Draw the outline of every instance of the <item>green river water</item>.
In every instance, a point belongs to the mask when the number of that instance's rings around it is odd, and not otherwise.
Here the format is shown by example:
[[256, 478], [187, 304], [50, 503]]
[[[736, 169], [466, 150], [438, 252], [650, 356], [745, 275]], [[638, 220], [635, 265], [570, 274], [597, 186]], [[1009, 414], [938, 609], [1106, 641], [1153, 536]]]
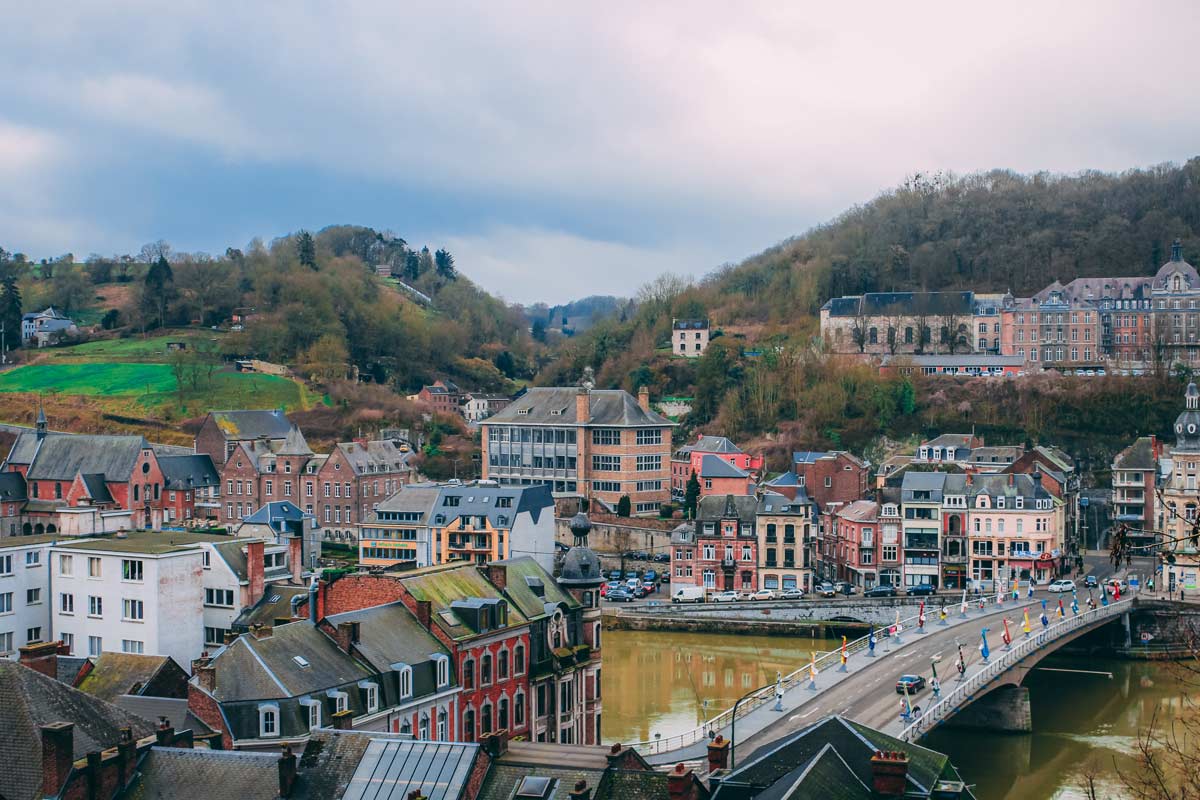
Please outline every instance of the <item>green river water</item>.
[[[1034, 731], [1032, 735], [994, 734], [945, 729], [934, 732], [924, 743], [949, 755], [982, 800], [1072, 800], [1086, 798], [1081, 785], [1086, 771], [1098, 773], [1099, 798], [1125, 798], [1116, 770], [1133, 768], [1132, 753], [1138, 734], [1157, 711], [1159, 722], [1172, 720], [1186, 704], [1182, 684], [1170, 667], [1156, 663], [1055, 655], [1039, 666], [1060, 669], [1111, 672], [1114, 677], [1037, 669], [1026, 681], [1031, 693]], [[727, 708], [741, 695], [774, 679], [777, 669], [788, 673], [808, 659], [810, 651], [834, 650], [841, 642], [757, 636], [621, 631], [606, 631], [603, 654], [604, 740], [631, 742], [676, 734]]]

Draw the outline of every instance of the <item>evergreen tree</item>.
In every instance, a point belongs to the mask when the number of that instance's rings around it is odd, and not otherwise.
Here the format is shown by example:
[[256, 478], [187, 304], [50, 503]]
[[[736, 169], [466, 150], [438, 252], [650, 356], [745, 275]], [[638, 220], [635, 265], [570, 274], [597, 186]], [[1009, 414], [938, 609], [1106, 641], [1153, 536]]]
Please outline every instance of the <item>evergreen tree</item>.
[[309, 232], [302, 230], [298, 234], [296, 243], [298, 260], [301, 264], [313, 270], [317, 269], [315, 246], [313, 238]]
[[510, 351], [504, 350], [497, 355], [494, 362], [497, 369], [506, 377], [510, 379], [514, 377], [516, 370], [516, 363]]
[[631, 500], [628, 495], [622, 495], [619, 500], [617, 506], [617, 515], [623, 517], [628, 517], [631, 515], [632, 507]]
[[545, 343], [546, 339], [546, 325], [545, 321], [539, 319], [532, 322], [531, 334], [532, 338], [536, 341]]
[[174, 278], [172, 269], [164, 256], [160, 255], [147, 272], [145, 279], [145, 290], [143, 296], [143, 304], [144, 310], [155, 315], [160, 328], [164, 326], [169, 304], [174, 295]]
[[426, 274], [435, 268], [433, 256], [427, 247], [423, 247], [420, 252], [418, 257], [419, 261], [419, 265], [418, 276]]
[[451, 280], [456, 279], [457, 275], [454, 264], [453, 256], [446, 249], [440, 249], [436, 251], [434, 258], [435, 268], [438, 275], [446, 279]]
[[21, 331], [23, 310], [20, 292], [14, 275], [6, 274], [3, 280], [3, 293], [0, 297], [0, 321], [3, 325], [5, 347], [10, 350], [20, 348], [22, 341]]
[[698, 501], [700, 494], [700, 486], [697, 473], [693, 470], [686, 485], [683, 507], [685, 517], [689, 519], [695, 518]]
[[404, 275], [411, 281], [417, 280], [420, 276], [421, 272], [420, 257], [418, 253], [410, 250], [405, 254]]

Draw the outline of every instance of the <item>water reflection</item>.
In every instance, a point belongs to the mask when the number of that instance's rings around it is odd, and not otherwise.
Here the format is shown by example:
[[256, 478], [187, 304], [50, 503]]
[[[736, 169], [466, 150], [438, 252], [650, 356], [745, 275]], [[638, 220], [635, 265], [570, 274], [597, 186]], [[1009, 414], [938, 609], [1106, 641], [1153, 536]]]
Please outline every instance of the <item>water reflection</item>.
[[645, 741], [657, 734], [666, 737], [692, 728], [732, 705], [742, 695], [774, 680], [777, 670], [788, 674], [810, 658], [811, 651], [822, 652], [840, 647], [840, 641], [808, 638], [622, 631], [606, 631], [603, 652], [603, 736], [606, 741]]

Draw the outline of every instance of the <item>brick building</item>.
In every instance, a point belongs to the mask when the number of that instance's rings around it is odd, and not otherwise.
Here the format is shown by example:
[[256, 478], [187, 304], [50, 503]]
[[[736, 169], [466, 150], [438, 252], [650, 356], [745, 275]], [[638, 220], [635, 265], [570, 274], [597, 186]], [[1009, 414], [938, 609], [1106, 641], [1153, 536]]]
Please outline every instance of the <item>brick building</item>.
[[834, 516], [836, 543], [836, 559], [838, 578], [864, 590], [873, 587], [877, 581], [877, 552], [879, 528], [878, 506], [874, 500], [858, 500], [841, 508]]
[[174, 526], [215, 523], [220, 518], [220, 476], [210, 456], [206, 454], [189, 455], [159, 455], [158, 460], [164, 483], [163, 524], [169, 526]]
[[262, 438], [249, 441], [238, 440], [231, 443], [232, 449], [221, 470], [223, 506], [221, 520], [223, 524], [234, 525], [252, 514], [264, 504], [280, 500], [300, 504], [302, 490], [306, 502], [311, 496], [310, 491], [315, 492], [315, 477], [304, 472], [314, 454], [307, 444], [299, 428], [293, 425], [284, 438]]
[[704, 435], [700, 434], [695, 442], [683, 445], [674, 452], [671, 461], [671, 494], [673, 500], [680, 502], [684, 499], [687, 484], [692, 473], [696, 473], [699, 479], [705, 457], [711, 455], [747, 473], [750, 479], [756, 481], [761, 475], [763, 467], [763, 458], [745, 453], [726, 437]]
[[673, 585], [677, 583], [703, 586], [712, 591], [734, 590], [740, 592], [752, 592], [758, 588], [758, 554], [759, 540], [756, 528], [757, 501], [754, 496], [706, 496], [698, 501], [693, 533], [684, 538], [673, 535], [672, 554]]
[[458, 386], [452, 382], [448, 381], [437, 380], [434, 384], [423, 386], [416, 396], [417, 400], [430, 406], [434, 412], [458, 415], [460, 411], [460, 405], [463, 395]]
[[359, 440], [337, 444], [329, 455], [319, 460], [314, 483], [307, 476], [312, 470], [306, 472], [303, 503], [307, 511], [314, 514], [326, 531], [326, 538], [357, 541], [357, 528], [382, 501], [414, 480], [417, 471], [408, 464], [409, 453], [402, 450], [399, 442], [392, 440]]
[[224, 466], [239, 443], [249, 443], [257, 441], [282, 442], [294, 427], [281, 408], [275, 410], [238, 410], [212, 411], [207, 414], [194, 440], [194, 452], [209, 455], [218, 467]]

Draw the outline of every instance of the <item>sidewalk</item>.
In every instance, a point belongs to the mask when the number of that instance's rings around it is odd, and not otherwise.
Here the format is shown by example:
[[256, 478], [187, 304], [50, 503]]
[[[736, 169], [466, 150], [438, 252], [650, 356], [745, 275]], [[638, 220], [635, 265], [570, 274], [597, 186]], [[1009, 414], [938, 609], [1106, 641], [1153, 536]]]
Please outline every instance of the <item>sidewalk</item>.
[[[848, 656], [847, 672], [840, 672], [838, 667], [822, 671], [817, 678], [815, 691], [808, 689], [808, 682], [803, 682], [785, 691], [782, 702], [782, 712], [777, 710], [774, 702], [764, 703], [738, 719], [735, 726], [725, 726], [715, 732], [731, 740], [731, 727], [736, 729], [736, 742], [743, 742], [813, 701], [822, 699], [824, 691], [863, 674], [871, 667], [888, 662], [889, 656], [940, 633], [964, 627], [970, 629], [970, 637], [979, 638], [979, 628], [973, 624], [995, 617], [1013, 613], [1027, 607], [1040, 609], [1041, 598], [1022, 598], [1014, 604], [1011, 599], [1001, 606], [989, 605], [982, 614], [976, 604], [970, 605], [966, 619], [960, 619], [958, 610], [960, 602], [947, 607], [948, 616], [945, 627], [936, 622], [936, 611], [925, 627], [926, 633], [917, 633], [916, 627], [903, 630], [898, 644], [893, 637], [880, 637], [874, 658], [868, 657], [867, 650]], [[708, 741], [699, 741], [683, 748], [644, 756], [653, 766], [706, 758]], [[1000, 647], [1000, 633], [994, 629], [988, 639]], [[1014, 637], [1019, 635], [1019, 630], [1013, 630]], [[956, 612], [949, 613], [952, 606]], [[1031, 612], [1031, 621], [1036, 619]]]

